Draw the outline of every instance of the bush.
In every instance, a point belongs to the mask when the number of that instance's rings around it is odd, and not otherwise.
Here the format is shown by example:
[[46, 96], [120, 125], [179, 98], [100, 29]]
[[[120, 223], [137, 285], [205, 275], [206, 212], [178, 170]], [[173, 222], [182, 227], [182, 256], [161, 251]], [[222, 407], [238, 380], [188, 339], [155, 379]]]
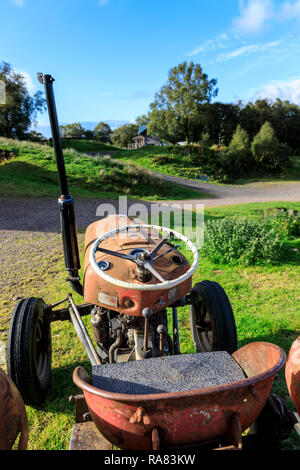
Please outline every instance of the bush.
[[280, 235], [281, 239], [286, 240], [292, 237], [296, 237], [300, 235], [300, 219], [298, 215], [293, 214], [289, 214], [286, 209], [282, 209], [274, 216], [266, 220], [268, 221], [270, 227], [275, 229], [278, 234]]
[[205, 225], [205, 236], [204, 240], [203, 253], [214, 262], [249, 265], [273, 263], [279, 260], [283, 252], [282, 247], [283, 238], [282, 233], [277, 227], [262, 219], [251, 219], [244, 217], [235, 216], [233, 217], [227, 217], [214, 221], [208, 221]]
[[150, 154], [149, 157], [152, 161], [154, 163], [160, 165], [166, 165], [170, 163], [172, 163], [177, 160], [175, 155], [171, 154]]

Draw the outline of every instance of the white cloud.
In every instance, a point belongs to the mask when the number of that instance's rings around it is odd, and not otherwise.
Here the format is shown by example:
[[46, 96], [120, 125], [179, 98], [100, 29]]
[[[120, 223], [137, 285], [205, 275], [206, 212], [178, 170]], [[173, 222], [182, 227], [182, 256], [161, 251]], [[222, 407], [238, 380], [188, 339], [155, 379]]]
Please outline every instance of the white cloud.
[[273, 9], [272, 5], [271, 0], [249, 0], [247, 4], [242, 0], [239, 7], [240, 11], [240, 16], [233, 20], [234, 25], [237, 29], [239, 31], [243, 33], [255, 33], [259, 31], [264, 27], [267, 20], [273, 17]]
[[231, 51], [227, 53], [220, 54], [216, 59], [217, 62], [220, 62], [228, 60], [244, 55], [248, 55], [254, 53], [261, 53], [275, 48], [281, 45], [284, 40], [284, 38], [281, 39], [276, 41], [275, 41], [262, 44], [250, 44]]
[[256, 52], [259, 50], [259, 46], [255, 44], [250, 45], [246, 46], [233, 50], [228, 53], [220, 55], [218, 60], [228, 60], [242, 55]]
[[12, 2], [13, 3], [18, 6], [21, 7], [23, 7], [25, 4], [25, 0], [11, 0]]
[[221, 33], [221, 34], [212, 39], [209, 39], [205, 41], [200, 45], [196, 47], [191, 51], [186, 54], [189, 57], [200, 54], [200, 53], [204, 53], [210, 50], [213, 50], [217, 48], [224, 48], [228, 47], [228, 41], [230, 41], [230, 36], [226, 33]]
[[248, 92], [248, 96], [254, 101], [261, 98], [268, 98], [272, 100], [279, 98], [282, 100], [288, 100], [293, 103], [300, 105], [300, 78], [291, 78], [287, 80], [280, 80], [269, 82], [265, 84], [259, 89], [253, 90], [253, 89]]
[[24, 79], [25, 85], [29, 93], [32, 94], [36, 91], [36, 86], [35, 86], [31, 76], [30, 75], [30, 74], [24, 71], [20, 71], [15, 69], [15, 73], [22, 75]]
[[300, 19], [300, 0], [297, 0], [297, 1], [293, 3], [287, 2], [283, 3], [280, 8], [279, 11], [279, 18], [282, 20], [290, 19], [294, 19], [295, 17], [299, 17]]
[[98, 4], [101, 8], [102, 7], [107, 4], [109, 0], [98, 0]]

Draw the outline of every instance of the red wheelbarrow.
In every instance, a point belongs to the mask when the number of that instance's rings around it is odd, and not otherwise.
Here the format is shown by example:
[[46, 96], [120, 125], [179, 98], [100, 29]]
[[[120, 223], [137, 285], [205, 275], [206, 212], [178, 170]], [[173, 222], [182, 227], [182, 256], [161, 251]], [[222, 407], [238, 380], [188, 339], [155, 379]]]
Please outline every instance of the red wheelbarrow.
[[[253, 424], [266, 404], [275, 376], [285, 366], [286, 356], [282, 349], [274, 344], [263, 342], [255, 342], [246, 345], [235, 352], [231, 356], [244, 373], [244, 379], [213, 387], [168, 393], [133, 394], [117, 393], [93, 386], [91, 379], [82, 367], [77, 367], [73, 374], [73, 381], [84, 392], [84, 400], [78, 398], [82, 411], [87, 404], [86, 411], [83, 415], [85, 419], [92, 419], [98, 431], [93, 433], [93, 438], [84, 431], [80, 437], [78, 427], [74, 427], [70, 448], [78, 448], [78, 442], [87, 437], [90, 439], [90, 448], [112, 448], [111, 444], [126, 450], [137, 450], [166, 449], [184, 446], [194, 446], [208, 445], [212, 448], [224, 448], [241, 449], [241, 434]], [[146, 365], [149, 361], [143, 361]]]

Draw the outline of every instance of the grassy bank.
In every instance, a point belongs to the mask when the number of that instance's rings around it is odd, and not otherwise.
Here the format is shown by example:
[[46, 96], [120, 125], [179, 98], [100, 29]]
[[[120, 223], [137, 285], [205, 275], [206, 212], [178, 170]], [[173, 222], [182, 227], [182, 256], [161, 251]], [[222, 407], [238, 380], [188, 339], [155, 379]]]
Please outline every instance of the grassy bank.
[[[158, 146], [151, 146], [133, 150], [129, 150], [115, 146], [95, 141], [91, 141], [70, 139], [65, 139], [62, 144], [65, 148], [70, 147], [77, 151], [82, 152], [109, 154], [116, 159], [164, 174], [189, 179], [205, 179], [209, 177], [208, 182], [212, 182], [220, 184], [226, 184], [220, 182], [220, 178], [214, 174], [206, 171], [202, 168], [197, 166], [194, 159], [186, 151], [184, 147], [175, 147], [171, 148]], [[256, 170], [252, 172], [247, 170], [247, 176], [233, 177], [230, 183], [241, 185], [250, 183], [263, 182], [267, 183], [276, 181], [287, 182], [300, 181], [300, 156], [292, 156], [290, 159], [290, 167], [285, 170], [280, 174], [265, 171], [260, 173]]]
[[[200, 192], [178, 185], [164, 182], [159, 178], [155, 177], [147, 170], [125, 161], [119, 161], [108, 156], [104, 157], [93, 157], [82, 154], [73, 149], [65, 149], [64, 153], [66, 170], [71, 194], [75, 196], [88, 197], [95, 197], [116, 198], [120, 195], [126, 195], [132, 198], [159, 199], [183, 199], [198, 198], [202, 196]], [[0, 195], [27, 196], [57, 196], [58, 190], [58, 179], [53, 149], [47, 145], [25, 142], [20, 142], [8, 139], [0, 138], [0, 148], [8, 150], [11, 154], [11, 158], [0, 164]]]
[[[252, 266], [246, 267], [221, 264], [214, 264], [200, 253], [200, 264], [193, 278], [193, 284], [206, 279], [216, 281], [224, 287], [232, 304], [237, 326], [239, 347], [254, 341], [267, 341], [275, 343], [288, 352], [293, 342], [300, 333], [300, 319], [299, 310], [300, 288], [298, 280], [300, 276], [300, 239], [293, 239], [286, 244], [287, 254], [281, 262], [272, 266]], [[80, 393], [72, 381], [72, 372], [77, 365], [83, 365], [89, 373], [91, 369], [81, 344], [69, 322], [54, 322], [52, 326], [53, 361], [52, 370], [52, 384], [46, 402], [41, 408], [27, 407], [29, 422], [29, 449], [67, 449], [74, 421], [74, 406], [68, 400], [69, 395]], [[46, 258], [38, 259], [38, 266], [33, 270], [32, 253], [22, 250], [22, 267], [26, 262], [26, 258], [30, 259], [27, 276], [21, 271], [18, 283], [16, 278], [16, 288], [19, 296], [35, 296], [42, 297], [48, 303], [64, 298], [69, 289], [66, 283], [60, 235], [53, 235], [53, 252], [48, 239], [47, 246], [47, 253], [52, 253]], [[205, 211], [205, 218], [212, 220], [234, 214], [258, 216], [263, 209], [276, 206], [300, 210], [300, 203], [283, 203], [269, 204], [251, 204], [213, 208]], [[178, 309], [182, 353], [190, 353], [194, 351], [190, 330], [188, 308]], [[7, 300], [6, 292], [2, 288], [0, 304], [1, 314], [0, 337], [5, 338], [9, 318], [16, 300]], [[293, 408], [285, 383], [283, 370], [274, 382], [273, 391], [286, 399], [290, 407]], [[300, 449], [300, 438], [294, 431], [289, 439], [284, 444], [284, 449]], [[83, 249], [84, 235], [80, 232], [79, 237], [81, 253]], [[91, 333], [90, 318], [84, 318], [85, 323]], [[79, 302], [80, 298], [74, 293], [74, 299]], [[19, 246], [24, 247], [21, 235]], [[34, 236], [38, 239], [39, 235], [37, 232]]]
[[[167, 151], [165, 147], [147, 147], [134, 150], [120, 150], [115, 152], [113, 156], [124, 161], [133, 162], [138, 165], [158, 172], [164, 174], [185, 178], [196, 179], [205, 176], [209, 176], [200, 168], [198, 169], [196, 164], [191, 163], [189, 164], [183, 149], [177, 153]], [[232, 184], [242, 184], [260, 181], [264, 181], [268, 182], [275, 181], [300, 181], [300, 156], [293, 156], [291, 159], [291, 166], [281, 174], [263, 173], [259, 175], [255, 171], [253, 174], [249, 173], [244, 177], [232, 179]], [[209, 177], [211, 182], [218, 182], [218, 179], [212, 173]]]
[[62, 148], [71, 148], [77, 151], [82, 152], [109, 152], [109, 153], [123, 150], [120, 147], [109, 144], [105, 144], [105, 143], [94, 140], [69, 139], [62, 139]]

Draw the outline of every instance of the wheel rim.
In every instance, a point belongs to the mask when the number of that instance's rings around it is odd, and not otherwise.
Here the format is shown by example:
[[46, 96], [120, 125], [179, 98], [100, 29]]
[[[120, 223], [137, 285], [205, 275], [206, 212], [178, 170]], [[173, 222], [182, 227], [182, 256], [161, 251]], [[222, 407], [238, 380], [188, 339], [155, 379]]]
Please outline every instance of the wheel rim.
[[212, 327], [211, 316], [207, 305], [204, 301], [198, 300], [197, 305], [197, 313], [194, 308], [195, 316], [195, 332], [197, 337], [198, 343], [200, 347], [203, 352], [207, 352], [212, 351], [213, 347], [213, 332]]
[[43, 382], [48, 365], [48, 339], [45, 335], [45, 330], [42, 317], [38, 317], [35, 329], [35, 361], [36, 373], [40, 382]]

